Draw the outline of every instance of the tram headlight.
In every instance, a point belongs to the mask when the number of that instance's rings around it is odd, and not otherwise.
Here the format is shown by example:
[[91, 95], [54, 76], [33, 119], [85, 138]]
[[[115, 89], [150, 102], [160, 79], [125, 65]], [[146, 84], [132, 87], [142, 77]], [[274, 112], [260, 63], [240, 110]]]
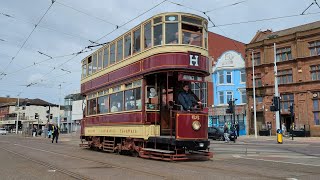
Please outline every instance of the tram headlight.
[[198, 130], [201, 128], [201, 123], [198, 121], [194, 121], [192, 124], [192, 128], [197, 131]]

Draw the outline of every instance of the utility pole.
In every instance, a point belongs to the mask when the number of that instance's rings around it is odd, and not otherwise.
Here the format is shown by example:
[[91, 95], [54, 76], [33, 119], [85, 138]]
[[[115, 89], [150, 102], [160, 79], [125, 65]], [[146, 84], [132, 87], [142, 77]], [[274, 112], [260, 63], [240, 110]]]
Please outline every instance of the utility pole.
[[254, 116], [254, 127], [255, 137], [257, 140], [257, 121], [256, 116], [257, 118], [256, 113], [256, 101], [255, 86], [255, 71], [254, 64], [255, 66], [254, 61], [254, 50], [252, 50], [252, 63], [253, 79], [253, 100]]
[[59, 102], [58, 115], [58, 126], [60, 129], [60, 106], [61, 102], [60, 104], [61, 92], [61, 84], [59, 84]]
[[17, 113], [16, 126], [16, 134], [18, 134], [18, 127], [19, 115], [20, 111], [19, 110], [19, 104], [20, 102], [19, 101], [20, 97], [19, 99], [20, 94], [19, 92], [18, 96], [17, 107]]
[[[276, 61], [277, 63], [276, 56], [276, 43], [274, 43], [274, 79], [275, 83], [274, 81], [275, 91], [275, 95], [273, 96], [278, 97], [279, 97], [278, 87], [277, 76], [277, 68]], [[280, 129], [280, 108], [279, 110], [275, 112], [276, 118], [276, 130]]]

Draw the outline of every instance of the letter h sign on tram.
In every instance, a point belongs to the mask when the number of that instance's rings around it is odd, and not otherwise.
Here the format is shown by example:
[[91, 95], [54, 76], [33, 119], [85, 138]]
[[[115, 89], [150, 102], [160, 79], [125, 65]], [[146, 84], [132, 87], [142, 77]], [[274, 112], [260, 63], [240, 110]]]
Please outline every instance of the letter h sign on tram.
[[189, 63], [190, 61], [189, 65], [192, 66], [199, 66], [198, 60], [199, 58], [199, 56], [194, 54], [190, 54], [189, 57]]

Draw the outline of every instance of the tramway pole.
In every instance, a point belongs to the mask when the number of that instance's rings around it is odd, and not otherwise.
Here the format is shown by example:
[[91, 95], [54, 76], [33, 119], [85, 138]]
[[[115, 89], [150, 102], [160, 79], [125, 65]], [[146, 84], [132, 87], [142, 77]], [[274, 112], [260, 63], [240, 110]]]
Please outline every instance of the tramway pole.
[[253, 104], [254, 112], [254, 127], [255, 137], [257, 140], [257, 121], [256, 117], [257, 119], [256, 112], [256, 97], [255, 93], [256, 95], [255, 90], [255, 75], [254, 60], [254, 50], [252, 50], [252, 63], [253, 79], [253, 102], [254, 106]]
[[60, 104], [61, 94], [61, 84], [59, 84], [59, 101], [58, 114], [58, 127], [61, 128], [60, 125], [60, 106], [61, 102]]
[[[278, 87], [277, 76], [277, 71], [276, 56], [276, 43], [274, 43], [274, 80], [275, 92], [274, 96], [277, 97], [279, 97]], [[279, 128], [280, 130], [280, 108], [279, 110], [275, 112], [276, 118], [276, 132]]]
[[16, 125], [16, 134], [18, 134], [18, 124], [20, 111], [19, 110], [19, 102], [20, 104], [19, 99], [20, 93], [18, 94], [17, 107], [17, 112]]

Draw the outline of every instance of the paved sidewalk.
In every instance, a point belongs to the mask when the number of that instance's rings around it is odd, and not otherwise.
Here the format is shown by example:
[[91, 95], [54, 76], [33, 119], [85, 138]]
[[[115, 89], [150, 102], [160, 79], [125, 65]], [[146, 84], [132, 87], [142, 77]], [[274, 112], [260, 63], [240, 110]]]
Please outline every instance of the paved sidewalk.
[[[275, 136], [258, 136], [256, 140], [255, 136], [250, 135], [248, 136], [240, 136], [238, 139], [239, 142], [250, 143], [266, 142], [270, 142], [274, 141], [275, 142], [277, 141], [277, 137]], [[319, 143], [320, 145], [320, 137], [295, 137], [294, 136], [293, 141], [291, 137], [283, 137], [283, 142], [286, 143], [317, 143], [315, 144]]]

